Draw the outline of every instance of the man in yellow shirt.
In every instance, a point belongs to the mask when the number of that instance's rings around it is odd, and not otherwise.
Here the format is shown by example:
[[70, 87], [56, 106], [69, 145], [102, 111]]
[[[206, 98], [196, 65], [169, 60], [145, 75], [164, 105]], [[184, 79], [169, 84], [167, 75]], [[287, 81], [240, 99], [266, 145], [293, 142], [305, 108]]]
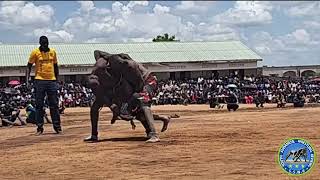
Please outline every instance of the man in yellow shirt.
[[56, 133], [58, 134], [62, 132], [60, 121], [60, 117], [58, 105], [58, 94], [57, 96], [58, 85], [56, 81], [59, 73], [56, 52], [54, 49], [48, 47], [49, 41], [46, 36], [41, 36], [39, 41], [40, 47], [33, 50], [29, 58], [26, 75], [27, 85], [29, 81], [31, 69], [34, 63], [35, 65], [35, 79], [34, 83], [36, 103], [36, 117], [37, 131], [36, 135], [41, 135], [44, 131], [43, 127], [44, 123], [43, 118], [44, 114], [43, 109], [45, 97], [47, 94], [50, 109], [50, 113], [52, 120], [53, 127]]

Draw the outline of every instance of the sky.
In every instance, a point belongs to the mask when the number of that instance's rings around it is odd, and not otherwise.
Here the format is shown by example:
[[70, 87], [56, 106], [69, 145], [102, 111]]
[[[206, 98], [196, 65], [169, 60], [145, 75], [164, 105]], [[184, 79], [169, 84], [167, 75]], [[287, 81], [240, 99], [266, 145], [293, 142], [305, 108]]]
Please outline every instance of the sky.
[[47, 35], [50, 42], [71, 43], [97, 43], [120, 42], [150, 42], [156, 35], [167, 33], [174, 36], [181, 41], [222, 41], [237, 40], [241, 41], [264, 59], [259, 65], [277, 66], [290, 65], [307, 65], [320, 64], [320, 9], [320, 1], [197, 1], [2, 1], [0, 5], [0, 43], [38, 43], [38, 38], [42, 35]]

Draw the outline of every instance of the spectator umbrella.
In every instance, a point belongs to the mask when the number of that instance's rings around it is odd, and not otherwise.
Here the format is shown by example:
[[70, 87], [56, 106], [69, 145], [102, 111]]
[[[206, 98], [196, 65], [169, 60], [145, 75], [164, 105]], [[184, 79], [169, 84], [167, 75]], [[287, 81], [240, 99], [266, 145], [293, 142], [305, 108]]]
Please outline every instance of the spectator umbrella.
[[12, 85], [20, 85], [20, 82], [17, 80], [12, 80], [7, 84]]

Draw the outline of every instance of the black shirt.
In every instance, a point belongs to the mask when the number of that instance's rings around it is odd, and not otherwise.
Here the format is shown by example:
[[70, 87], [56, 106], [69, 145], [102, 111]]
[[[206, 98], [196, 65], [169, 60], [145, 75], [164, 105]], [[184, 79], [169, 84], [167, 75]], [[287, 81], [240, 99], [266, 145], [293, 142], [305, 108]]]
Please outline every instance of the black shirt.
[[1, 113], [5, 116], [11, 116], [13, 111], [14, 111], [14, 108], [9, 106], [7, 106], [1, 109]]

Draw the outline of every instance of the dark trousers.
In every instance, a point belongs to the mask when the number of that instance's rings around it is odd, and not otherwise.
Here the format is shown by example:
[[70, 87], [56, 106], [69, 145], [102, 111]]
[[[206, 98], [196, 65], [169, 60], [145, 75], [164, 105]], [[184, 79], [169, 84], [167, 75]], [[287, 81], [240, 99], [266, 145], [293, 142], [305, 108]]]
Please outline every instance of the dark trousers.
[[230, 110], [236, 111], [239, 107], [239, 105], [235, 103], [229, 103], [231, 104], [227, 104], [227, 107], [228, 111], [232, 111]]
[[57, 91], [58, 89], [57, 84], [55, 81], [41, 80], [35, 80], [35, 87], [36, 107], [36, 121], [38, 128], [39, 129], [43, 128], [44, 122], [44, 111], [43, 111], [45, 96], [47, 95], [51, 118], [52, 118], [53, 127], [56, 128], [61, 128], [60, 123], [60, 117], [58, 103], [58, 98]]

